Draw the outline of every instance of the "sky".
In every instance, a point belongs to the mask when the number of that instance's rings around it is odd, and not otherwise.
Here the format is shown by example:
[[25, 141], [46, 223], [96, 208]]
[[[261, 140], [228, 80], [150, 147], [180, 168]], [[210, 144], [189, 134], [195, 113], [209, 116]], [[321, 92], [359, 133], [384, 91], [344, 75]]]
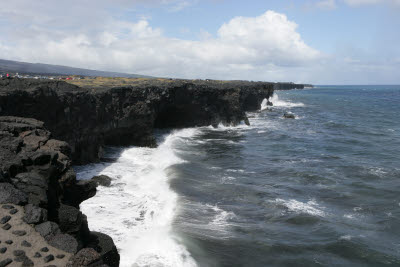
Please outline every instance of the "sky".
[[39, 1], [25, 0], [0, 0], [0, 58], [35, 63], [55, 64], [76, 67], [166, 77], [196, 79], [233, 79], [280, 82], [287, 81], [317, 84], [400, 84], [400, 0], [193, 0], [43, 0]]

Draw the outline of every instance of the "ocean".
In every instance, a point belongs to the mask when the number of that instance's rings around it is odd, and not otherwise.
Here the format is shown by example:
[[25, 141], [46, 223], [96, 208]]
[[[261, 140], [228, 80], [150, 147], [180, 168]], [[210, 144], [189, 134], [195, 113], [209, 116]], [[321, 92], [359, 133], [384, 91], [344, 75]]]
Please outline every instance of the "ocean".
[[[251, 126], [241, 125], [237, 127], [203, 127], [173, 130], [161, 130], [156, 133], [159, 146], [155, 148], [129, 147], [125, 148], [111, 147], [106, 148], [106, 156], [114, 161], [75, 167], [79, 179], [89, 179], [95, 175], [104, 174], [113, 178], [111, 187], [99, 187], [96, 196], [82, 203], [80, 208], [88, 217], [90, 229], [106, 233], [113, 238], [121, 254], [121, 266], [189, 266], [400, 266], [400, 86], [318, 86], [307, 90], [277, 91], [272, 99], [274, 106], [269, 108], [262, 106], [258, 112], [248, 113]], [[297, 119], [284, 119], [283, 113], [293, 113]]]

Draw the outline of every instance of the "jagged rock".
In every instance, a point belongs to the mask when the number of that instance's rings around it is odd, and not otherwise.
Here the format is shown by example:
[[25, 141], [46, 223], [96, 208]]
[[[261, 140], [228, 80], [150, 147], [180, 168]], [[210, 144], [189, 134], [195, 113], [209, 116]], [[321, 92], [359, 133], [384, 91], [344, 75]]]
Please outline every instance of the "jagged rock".
[[283, 117], [289, 119], [295, 119], [295, 115], [291, 113], [284, 113]]
[[69, 253], [73, 253], [73, 254], [77, 252], [78, 244], [78, 243], [75, 238], [70, 235], [66, 234], [58, 234], [48, 239], [48, 242], [50, 245]]
[[23, 205], [27, 203], [27, 195], [23, 192], [15, 188], [15, 187], [8, 183], [0, 183], [0, 204], [10, 203], [18, 205]]
[[61, 233], [61, 232], [58, 225], [56, 223], [49, 221], [42, 223], [35, 226], [35, 230], [40, 233], [40, 235], [46, 239], [47, 240], [55, 236], [56, 235]]
[[[89, 90], [58, 81], [43, 81], [24, 79], [10, 79], [0, 85], [0, 97], [1, 115], [27, 116], [43, 120], [56, 138], [68, 142], [71, 146], [72, 157], [75, 162], [81, 164], [100, 160], [103, 145], [142, 145], [152, 146], [156, 145], [153, 133], [154, 128], [203, 126], [222, 123], [234, 125], [245, 119], [245, 111], [253, 111], [258, 110], [263, 99], [272, 96], [274, 86], [278, 88], [279, 84], [260, 82], [232, 81], [228, 82], [191, 80], [171, 80], [167, 82], [155, 79], [116, 88], [100, 88], [96, 90]], [[68, 148], [50, 143], [41, 144], [45, 141], [35, 137], [39, 135], [43, 125], [16, 127], [15, 134], [30, 131], [32, 147], [36, 146], [53, 148], [66, 155]], [[10, 119], [14, 124], [16, 119]], [[293, 87], [293, 83], [286, 86]], [[35, 129], [39, 134], [33, 133]]]
[[97, 185], [99, 185], [107, 187], [111, 185], [111, 183], [112, 179], [108, 176], [104, 175], [100, 175], [98, 176], [94, 176], [91, 180], [95, 182], [96, 182]]
[[93, 249], [91, 248], [86, 248], [82, 249], [75, 255], [71, 258], [66, 267], [83, 266], [88, 266], [92, 264], [101, 260], [101, 255]]
[[103, 261], [103, 262], [111, 267], [118, 267], [119, 265], [120, 257], [116, 247], [112, 239], [112, 238], [105, 234], [98, 232], [91, 232], [91, 233], [93, 237], [93, 242], [89, 246], [96, 250], [100, 254]]
[[59, 226], [61, 230], [62, 231], [66, 233], [72, 233], [77, 232], [81, 229], [82, 219], [82, 214], [77, 208], [63, 204], [59, 206], [58, 215]]
[[29, 224], [37, 224], [47, 220], [47, 211], [44, 209], [37, 207], [36, 206], [32, 204], [29, 204], [24, 207], [25, 211], [25, 214], [23, 218], [24, 221]]

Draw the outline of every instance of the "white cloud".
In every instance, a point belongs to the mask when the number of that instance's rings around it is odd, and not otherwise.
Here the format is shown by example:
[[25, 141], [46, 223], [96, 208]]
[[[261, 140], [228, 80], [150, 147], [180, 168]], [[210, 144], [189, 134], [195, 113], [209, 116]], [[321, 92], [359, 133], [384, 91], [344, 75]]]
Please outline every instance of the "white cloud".
[[[297, 24], [291, 21], [284, 15], [270, 10], [257, 17], [236, 17], [221, 26], [216, 37], [203, 31], [204, 38], [198, 41], [169, 38], [163, 35], [162, 30], [151, 26], [147, 20], [141, 20], [135, 23], [115, 19], [111, 17], [104, 17], [102, 24], [86, 25], [78, 34], [75, 27], [68, 28], [72, 25], [61, 25], [69, 30], [62, 31], [58, 28], [54, 29], [45, 28], [39, 23], [17, 34], [9, 34], [8, 38], [14, 45], [3, 43], [4, 48], [0, 52], [0, 58], [7, 58], [35, 62], [41, 62], [107, 70], [162, 76], [194, 78], [249, 79], [271, 80], [284, 79], [288, 76], [284, 69], [293, 69], [309, 65], [321, 58], [321, 53], [305, 44], [297, 30]], [[54, 19], [50, 17], [45, 21]]]

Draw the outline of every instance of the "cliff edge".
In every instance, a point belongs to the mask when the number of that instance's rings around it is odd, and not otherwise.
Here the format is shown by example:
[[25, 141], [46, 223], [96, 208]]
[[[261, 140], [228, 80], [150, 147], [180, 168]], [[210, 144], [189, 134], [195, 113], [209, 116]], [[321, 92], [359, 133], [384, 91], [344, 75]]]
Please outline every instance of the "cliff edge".
[[102, 157], [102, 145], [126, 145], [155, 146], [155, 140], [153, 134], [154, 128], [173, 128], [211, 125], [216, 126], [220, 123], [227, 125], [236, 125], [242, 121], [249, 123], [245, 112], [259, 109], [263, 99], [271, 97], [274, 89], [274, 83], [235, 81], [220, 81], [152, 79], [144, 80], [122, 86], [112, 88], [102, 87], [81, 87], [61, 81], [22, 79], [0, 79], [0, 115], [26, 117], [33, 118], [43, 121], [55, 138], [65, 141], [70, 144], [72, 149], [71, 153], [74, 163], [83, 164], [96, 161]]

